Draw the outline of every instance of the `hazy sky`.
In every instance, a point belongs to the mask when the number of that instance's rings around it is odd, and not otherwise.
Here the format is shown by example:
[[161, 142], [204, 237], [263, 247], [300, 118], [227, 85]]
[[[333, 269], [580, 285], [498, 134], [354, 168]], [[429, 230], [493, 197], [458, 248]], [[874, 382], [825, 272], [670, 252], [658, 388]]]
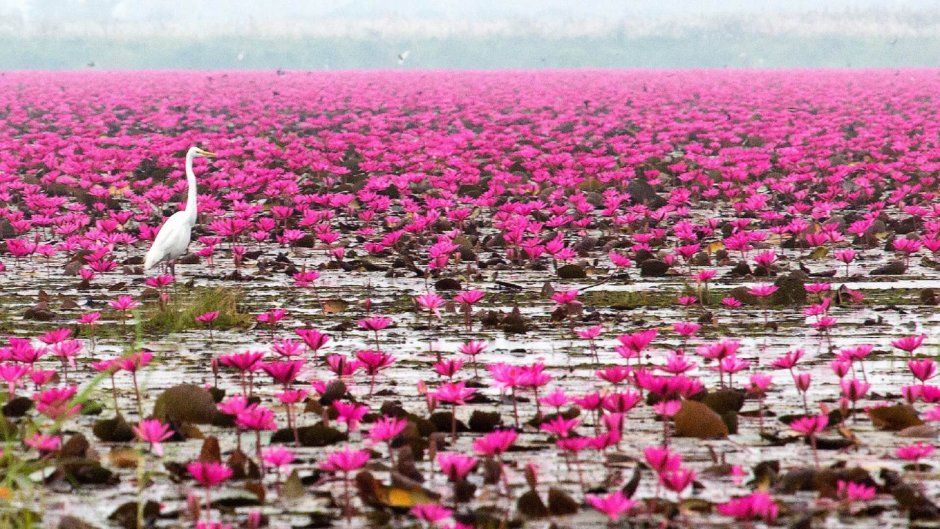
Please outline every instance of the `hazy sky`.
[[940, 66], [940, 0], [200, 0], [0, 0], [0, 68], [78, 68], [92, 64], [107, 68], [360, 68], [395, 67], [398, 52], [411, 50], [406, 67], [430, 68], [575, 67], [639, 67]]
[[190, 1], [160, 0], [0, 0], [0, 15], [6, 23], [19, 23], [21, 28], [36, 30], [48, 25], [82, 23], [113, 24], [117, 22], [149, 23], [154, 25], [199, 23], [214, 26], [224, 25], [242, 31], [250, 31], [253, 24], [285, 23], [314, 25], [322, 21], [409, 20], [453, 22], [488, 22], [508, 19], [553, 22], [569, 20], [603, 19], [608, 21], [667, 17], [712, 17], [783, 14], [790, 15], [808, 14], [831, 15], [848, 11], [913, 12], [938, 9], [938, 3], [925, 0], [587, 0], [583, 1], [567, 0], [212, 0]]

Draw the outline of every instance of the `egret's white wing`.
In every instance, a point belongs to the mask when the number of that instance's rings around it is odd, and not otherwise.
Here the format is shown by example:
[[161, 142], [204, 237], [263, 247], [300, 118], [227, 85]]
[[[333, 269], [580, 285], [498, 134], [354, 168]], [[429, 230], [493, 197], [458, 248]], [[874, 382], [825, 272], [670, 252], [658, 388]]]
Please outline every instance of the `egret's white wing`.
[[145, 262], [145, 269], [149, 269], [160, 262], [177, 258], [185, 253], [191, 238], [191, 230], [184, 211], [179, 211], [171, 216], [160, 229], [147, 255]]

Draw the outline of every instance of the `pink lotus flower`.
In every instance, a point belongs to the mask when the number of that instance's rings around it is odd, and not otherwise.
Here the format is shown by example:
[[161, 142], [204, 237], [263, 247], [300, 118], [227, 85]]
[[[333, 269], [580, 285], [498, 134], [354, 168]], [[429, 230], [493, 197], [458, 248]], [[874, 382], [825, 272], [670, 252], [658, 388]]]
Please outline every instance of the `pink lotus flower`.
[[573, 429], [581, 422], [577, 418], [567, 419], [559, 415], [548, 421], [544, 422], [540, 425], [540, 430], [551, 433], [562, 438], [568, 437]]
[[473, 441], [473, 448], [478, 454], [486, 456], [497, 456], [507, 451], [515, 441], [517, 437], [517, 433], [513, 430], [498, 430], [489, 433], [482, 437]]
[[337, 413], [337, 421], [346, 424], [348, 432], [353, 432], [358, 430], [359, 423], [369, 410], [368, 406], [351, 403], [347, 403], [342, 401], [336, 401], [332, 404]]
[[816, 435], [824, 430], [828, 424], [828, 417], [825, 415], [815, 415], [798, 418], [789, 424], [790, 428], [810, 439], [812, 445], [816, 467], [819, 467], [818, 455], [816, 449]]
[[436, 294], [430, 293], [415, 296], [415, 300], [418, 306], [439, 318], [441, 317], [440, 310], [445, 303], [445, 299]]
[[61, 445], [61, 437], [58, 436], [42, 434], [37, 432], [24, 440], [24, 444], [36, 450], [43, 456], [57, 452]]
[[187, 470], [194, 479], [207, 489], [214, 488], [232, 477], [233, 473], [232, 469], [223, 464], [203, 461], [198, 461], [187, 464]]
[[258, 432], [266, 430], [277, 430], [273, 411], [258, 404], [254, 404], [246, 407], [236, 414], [236, 424], [240, 429], [257, 431]]
[[358, 325], [360, 328], [375, 332], [382, 330], [388, 327], [392, 324], [392, 320], [389, 318], [381, 316], [376, 316], [363, 319], [358, 321]]
[[551, 298], [556, 304], [564, 306], [571, 305], [580, 305], [580, 302], [576, 301], [580, 291], [576, 290], [559, 291], [552, 294]]
[[115, 361], [122, 371], [135, 372], [148, 365], [153, 360], [153, 353], [146, 351], [142, 351], [131, 354], [115, 359]]
[[680, 468], [674, 470], [670, 470], [660, 473], [659, 478], [660, 483], [670, 490], [680, 495], [684, 490], [690, 486], [695, 479], [696, 475], [692, 469]]
[[8, 396], [8, 400], [14, 399], [16, 386], [20, 385], [20, 381], [24, 376], [30, 372], [29, 366], [19, 364], [5, 363], [0, 365], [0, 379], [4, 380], [7, 384]]
[[71, 417], [77, 414], [81, 408], [81, 404], [72, 404], [71, 401], [77, 392], [77, 386], [68, 386], [70, 387], [50, 388], [34, 394], [33, 399], [39, 412], [54, 420], [60, 420]]
[[929, 359], [911, 360], [908, 361], [908, 366], [914, 377], [922, 383], [926, 383], [926, 381], [934, 377], [936, 373], [936, 364], [933, 360], [928, 358]]
[[473, 359], [474, 377], [478, 379], [476, 356], [486, 350], [488, 344], [484, 341], [470, 341], [460, 345], [458, 349], [459, 353], [469, 356]]
[[132, 428], [132, 429], [138, 439], [143, 442], [150, 444], [151, 448], [156, 455], [162, 457], [163, 451], [162, 442], [172, 437], [174, 433], [169, 426], [156, 419], [145, 419]]
[[256, 320], [260, 323], [269, 325], [273, 328], [287, 315], [287, 311], [281, 308], [275, 308], [267, 311], [256, 316]]
[[91, 326], [97, 323], [101, 316], [100, 312], [90, 312], [82, 314], [77, 320], [77, 323], [81, 325], [87, 325]]
[[866, 485], [861, 483], [857, 483], [843, 480], [837, 480], [837, 497], [845, 503], [860, 502], [870, 501], [875, 498], [877, 492], [875, 487]]
[[482, 290], [470, 290], [468, 291], [461, 291], [454, 296], [454, 301], [462, 305], [471, 306], [482, 300], [485, 294]]
[[294, 331], [304, 342], [307, 347], [316, 354], [316, 353], [330, 341], [330, 336], [322, 333], [319, 330], [306, 328], [299, 328]]
[[282, 357], [291, 358], [301, 356], [304, 352], [304, 345], [296, 341], [289, 339], [276, 339], [272, 345], [272, 349], [274, 352]]
[[346, 474], [363, 467], [369, 458], [368, 452], [363, 450], [355, 450], [349, 447], [329, 453], [325, 461], [320, 464], [320, 468], [327, 472], [340, 472]]
[[388, 442], [400, 434], [406, 428], [408, 421], [404, 419], [400, 419], [393, 417], [384, 416], [371, 425], [368, 436], [373, 442]]
[[891, 342], [892, 346], [912, 354], [918, 348], [922, 345], [927, 336], [922, 334], [917, 336], [909, 336], [894, 340]]
[[603, 330], [603, 326], [598, 325], [585, 329], [580, 329], [575, 331], [578, 336], [583, 339], [592, 340], [596, 339], [600, 335]]
[[747, 289], [750, 294], [761, 298], [770, 296], [780, 289], [777, 286], [768, 284], [759, 284]]
[[255, 351], [246, 351], [241, 353], [227, 354], [219, 357], [219, 363], [225, 366], [232, 367], [243, 373], [260, 370], [264, 353]]
[[613, 265], [618, 268], [628, 268], [633, 265], [633, 261], [628, 257], [612, 251], [608, 253], [608, 257]]
[[452, 453], [444, 452], [437, 455], [437, 462], [443, 472], [451, 482], [463, 481], [467, 475], [477, 464], [477, 460], [472, 457], [457, 453]]
[[587, 503], [607, 516], [611, 522], [615, 522], [621, 518], [624, 513], [628, 512], [636, 506], [636, 502], [628, 498], [620, 491], [616, 491], [605, 496], [588, 495], [586, 498]]
[[410, 511], [410, 513], [419, 519], [430, 524], [435, 524], [450, 517], [452, 515], [452, 511], [444, 507], [437, 504], [421, 504], [413, 507]]
[[[659, 332], [655, 329], [651, 329], [635, 332], [629, 335], [621, 335], [617, 337], [618, 340], [628, 352], [637, 355], [646, 349], [649, 345], [656, 337]], [[620, 353], [622, 357], [625, 353]]]
[[139, 305], [131, 296], [125, 295], [120, 295], [116, 299], [109, 302], [110, 306], [116, 310], [122, 311], [126, 311], [131, 310], [135, 308]]
[[277, 382], [286, 388], [288, 386], [293, 383], [301, 371], [306, 361], [301, 359], [300, 360], [278, 361], [274, 361], [261, 364], [261, 368]]
[[216, 320], [219, 317], [220, 313], [219, 311], [211, 311], [204, 313], [195, 317], [195, 320], [201, 323], [210, 324]]
[[466, 388], [464, 382], [448, 382], [441, 385], [432, 395], [438, 401], [451, 403], [455, 405], [461, 405], [465, 404], [467, 399], [471, 398], [475, 394], [476, 390], [472, 388]]
[[277, 468], [288, 466], [294, 461], [295, 457], [294, 453], [287, 449], [282, 447], [270, 447], [262, 450], [262, 457], [267, 465], [270, 465]]
[[935, 446], [919, 442], [911, 445], [903, 446], [899, 447], [895, 450], [895, 454], [898, 458], [914, 462], [915, 466], [919, 467], [919, 461], [924, 458], [929, 457], [935, 450]]
[[732, 309], [741, 307], [743, 305], [741, 301], [733, 297], [727, 296], [722, 299], [721, 302], [722, 305]]
[[753, 520], [760, 520], [768, 524], [773, 524], [778, 516], [779, 508], [769, 494], [765, 492], [756, 492], [750, 495], [732, 500], [724, 504], [718, 505], [718, 512], [726, 516], [730, 516], [738, 520], [746, 521]]

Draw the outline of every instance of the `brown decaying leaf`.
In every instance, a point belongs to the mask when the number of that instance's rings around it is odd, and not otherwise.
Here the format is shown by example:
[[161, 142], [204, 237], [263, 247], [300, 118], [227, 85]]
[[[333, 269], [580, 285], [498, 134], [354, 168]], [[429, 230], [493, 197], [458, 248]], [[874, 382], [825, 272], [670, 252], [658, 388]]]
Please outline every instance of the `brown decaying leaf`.
[[675, 436], [680, 437], [692, 437], [700, 439], [726, 438], [729, 432], [727, 426], [718, 414], [706, 405], [699, 402], [685, 400], [674, 418], [675, 424]]
[[899, 404], [891, 406], [869, 408], [868, 413], [874, 426], [882, 430], [897, 431], [914, 426], [919, 426], [924, 423], [918, 416], [916, 411], [912, 406], [905, 404]]
[[362, 471], [356, 475], [355, 479], [357, 488], [361, 499], [365, 504], [377, 508], [387, 507], [397, 510], [407, 510], [419, 504], [437, 503], [440, 498], [437, 494], [417, 486], [408, 487], [388, 486], [380, 482], [368, 471]]
[[256, 496], [259, 503], [263, 504], [265, 500], [266, 492], [264, 486], [259, 482], [250, 482], [245, 484], [243, 488], [250, 493]]
[[127, 469], [132, 468], [136, 468], [142, 457], [139, 451], [135, 449], [126, 447], [114, 447], [109, 453], [107, 457], [109, 464], [118, 468], [123, 468]]
[[343, 300], [335, 299], [331, 299], [323, 302], [322, 308], [324, 313], [328, 314], [341, 313], [347, 310], [349, 304]]
[[287, 500], [292, 500], [300, 498], [304, 496], [305, 490], [298, 473], [296, 469], [294, 469], [282, 485], [280, 493], [280, 497]]
[[569, 495], [561, 489], [554, 488], [550, 488], [548, 495], [548, 511], [554, 516], [563, 516], [577, 513], [580, 507], [578, 503]]
[[198, 459], [199, 461], [208, 462], [213, 462], [217, 463], [221, 462], [221, 452], [218, 439], [214, 436], [206, 437], [203, 442]]

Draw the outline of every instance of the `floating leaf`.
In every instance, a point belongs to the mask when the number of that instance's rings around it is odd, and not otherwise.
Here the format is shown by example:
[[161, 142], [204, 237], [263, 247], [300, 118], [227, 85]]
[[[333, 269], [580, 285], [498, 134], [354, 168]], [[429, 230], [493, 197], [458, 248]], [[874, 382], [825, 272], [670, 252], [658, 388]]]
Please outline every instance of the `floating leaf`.
[[708, 514], [713, 511], [714, 505], [712, 502], [699, 498], [686, 498], [681, 500], [678, 506], [679, 512], [685, 514], [691, 513]]
[[[138, 506], [138, 502], [128, 502], [121, 505], [111, 513], [108, 518], [119, 526], [125, 529], [135, 529], [139, 526], [137, 525]], [[143, 507], [143, 518], [146, 525], [150, 525], [160, 514], [160, 504], [154, 501], [147, 501]]]
[[825, 259], [828, 255], [829, 251], [828, 247], [824, 246], [820, 246], [815, 248], [811, 251], [809, 255], [809, 259], [818, 260]]
[[323, 302], [322, 308], [324, 313], [329, 314], [341, 313], [346, 311], [349, 305], [348, 303], [342, 300], [336, 299], [331, 299]]
[[891, 431], [899, 431], [910, 427], [923, 425], [923, 421], [918, 416], [916, 411], [912, 406], [905, 404], [896, 404], [898, 405], [869, 408], [868, 413], [874, 426], [879, 429]]
[[204, 437], [203, 433], [199, 428], [192, 424], [186, 423], [182, 423], [177, 429], [178, 433], [185, 439], [203, 439]]
[[408, 488], [384, 485], [377, 480], [367, 471], [361, 471], [355, 478], [360, 497], [365, 504], [375, 507], [387, 507], [400, 510], [407, 510], [419, 504], [437, 503], [440, 497], [436, 494], [419, 487], [412, 487]]
[[96, 529], [94, 526], [77, 517], [67, 515], [61, 518], [57, 527], [57, 529]]
[[940, 516], [940, 509], [916, 487], [904, 482], [897, 472], [887, 469], [882, 469], [880, 475], [885, 484], [885, 488], [893, 496], [900, 507], [909, 512], [909, 519], [912, 521], [920, 519], [935, 519]]
[[24, 396], [16, 397], [4, 404], [2, 408], [3, 415], [7, 417], [20, 417], [26, 414], [29, 410], [33, 408], [34, 404], [33, 400]]
[[728, 427], [719, 415], [706, 405], [696, 401], [684, 400], [679, 411], [674, 417], [675, 425], [675, 436], [680, 437], [692, 437], [700, 439], [725, 438], [729, 433]]
[[770, 461], [763, 461], [754, 466], [752, 471], [754, 475], [753, 485], [756, 490], [761, 491], [768, 491], [775, 483], [780, 470], [780, 465], [779, 461], [772, 460]]
[[108, 453], [108, 462], [113, 466], [120, 468], [136, 468], [142, 458], [141, 453], [136, 449], [124, 447], [115, 447]]
[[568, 264], [558, 268], [556, 272], [557, 276], [562, 279], [583, 279], [587, 277], [587, 274], [583, 266], [575, 264]]
[[265, 500], [266, 496], [266, 491], [263, 485], [259, 482], [249, 482], [244, 485], [244, 489], [255, 496], [259, 504], [263, 504]]
[[720, 251], [726, 248], [722, 241], [716, 241], [711, 243], [710, 243], [705, 247], [705, 251], [710, 254]]
[[[211, 504], [212, 508], [218, 508], [222, 507], [227, 508], [252, 507], [263, 504], [263, 487], [257, 484], [252, 483], [248, 483], [241, 489], [229, 489], [225, 490], [224, 494], [217, 497], [213, 497]], [[262, 495], [260, 498], [259, 493]]]
[[199, 461], [206, 462], [213, 462], [217, 463], [221, 462], [221, 452], [218, 439], [214, 436], [206, 437], [203, 442], [198, 459]]
[[531, 519], [538, 519], [547, 517], [550, 514], [548, 508], [535, 490], [530, 489], [519, 497], [517, 504], [517, 510], [525, 517]]
[[621, 490], [626, 497], [632, 498], [636, 491], [638, 487], [642, 477], [641, 465], [636, 465], [632, 476], [629, 481], [625, 484]]
[[745, 398], [745, 392], [731, 389], [723, 389], [721, 390], [708, 392], [700, 401], [720, 415], [730, 411], [735, 412], [740, 411], [743, 406]]
[[303, 497], [305, 493], [305, 490], [296, 469], [294, 469], [282, 485], [280, 496], [282, 499], [293, 500]]
[[548, 498], [548, 509], [552, 516], [563, 516], [577, 513], [580, 507], [578, 503], [572, 497], [562, 490], [554, 487], [549, 489]]
[[923, 425], [913, 426], [905, 428], [897, 432], [897, 437], [912, 438], [925, 438], [932, 439], [938, 435], [938, 431], [935, 427], [925, 424]]
[[218, 413], [215, 402], [211, 394], [202, 387], [192, 384], [181, 384], [165, 390], [155, 401], [153, 416], [165, 422], [172, 422], [178, 425], [185, 422], [200, 424], [210, 424]]

